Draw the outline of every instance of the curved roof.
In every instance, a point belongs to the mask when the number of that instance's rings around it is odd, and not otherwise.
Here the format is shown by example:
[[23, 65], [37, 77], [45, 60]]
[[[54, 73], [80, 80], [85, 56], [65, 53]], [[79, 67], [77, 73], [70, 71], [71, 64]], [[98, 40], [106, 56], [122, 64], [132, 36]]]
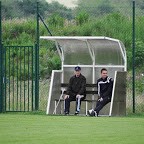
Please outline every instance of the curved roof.
[[126, 53], [124, 45], [122, 42], [116, 39], [111, 38], [107, 37], [93, 37], [91, 36], [87, 37], [81, 36], [83, 37], [75, 36], [71, 37], [67, 36], [41, 36], [40, 39], [50, 40], [55, 41], [59, 54], [64, 65], [94, 65], [92, 64], [99, 66], [105, 65], [110, 66], [124, 67], [126, 71], [126, 66], [127, 62]]

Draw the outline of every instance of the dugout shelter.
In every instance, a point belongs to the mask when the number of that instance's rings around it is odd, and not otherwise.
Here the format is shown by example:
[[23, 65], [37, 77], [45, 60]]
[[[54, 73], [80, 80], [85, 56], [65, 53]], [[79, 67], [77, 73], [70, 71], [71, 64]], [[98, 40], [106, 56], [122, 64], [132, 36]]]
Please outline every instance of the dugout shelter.
[[[54, 41], [59, 55], [61, 60], [61, 70], [53, 70], [52, 72], [50, 85], [48, 97], [48, 102], [47, 107], [46, 114], [63, 114], [63, 110], [64, 104], [63, 100], [61, 99], [59, 104], [57, 107], [57, 102], [60, 97], [62, 89], [61, 84], [69, 82], [69, 78], [73, 75], [74, 67], [79, 65], [82, 69], [82, 74], [87, 78], [87, 84], [95, 84], [97, 80], [100, 76], [100, 70], [105, 67], [108, 71], [108, 75], [114, 79], [114, 85], [111, 103], [107, 104], [100, 113], [100, 115], [114, 116], [125, 115], [126, 113], [126, 81], [127, 59], [126, 52], [124, 44], [119, 40], [107, 37], [85, 37], [75, 36], [71, 37], [65, 36], [42, 36], [39, 38], [50, 41]], [[97, 98], [97, 94], [88, 94], [86, 100], [87, 101], [82, 102], [81, 109], [81, 114], [87, 114], [87, 110], [95, 107], [96, 102]], [[74, 113], [75, 108], [75, 104], [73, 101], [71, 104], [71, 113]], [[96, 89], [96, 88], [89, 87], [88, 89], [91, 90]]]

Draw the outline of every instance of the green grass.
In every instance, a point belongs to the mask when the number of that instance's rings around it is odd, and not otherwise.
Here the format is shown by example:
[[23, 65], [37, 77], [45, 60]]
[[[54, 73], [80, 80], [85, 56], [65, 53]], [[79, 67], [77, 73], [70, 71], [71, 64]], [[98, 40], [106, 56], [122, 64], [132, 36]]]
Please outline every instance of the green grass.
[[143, 132], [144, 128], [144, 117], [133, 117], [135, 116], [127, 117], [121, 117], [123, 118], [115, 117], [101, 117], [95, 118], [91, 117], [69, 116], [48, 116], [40, 114], [39, 115], [21, 114], [10, 113], [6, 114], [0, 114], [0, 143], [3, 144], [144, 144], [144, 136]]

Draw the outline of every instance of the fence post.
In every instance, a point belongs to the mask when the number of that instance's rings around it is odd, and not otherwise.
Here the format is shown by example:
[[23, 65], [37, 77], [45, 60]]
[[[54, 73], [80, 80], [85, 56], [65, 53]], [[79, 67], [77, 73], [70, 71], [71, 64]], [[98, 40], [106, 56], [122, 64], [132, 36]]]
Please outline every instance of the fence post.
[[35, 44], [35, 110], [39, 110], [39, 65], [38, 60], [39, 56], [38, 51], [38, 44]]
[[35, 110], [39, 110], [39, 35], [40, 37], [39, 32], [39, 4], [37, 1], [37, 24], [36, 33], [36, 37], [35, 52]]
[[133, 0], [133, 9], [132, 7], [133, 11], [133, 21], [132, 32], [133, 30], [132, 39], [132, 56], [133, 54], [132, 61], [133, 75], [132, 84], [133, 98], [133, 113], [135, 113], [135, 0]]
[[1, 8], [1, 0], [0, 2], [0, 113], [3, 112], [4, 101], [3, 100], [3, 53], [2, 38], [2, 23]]

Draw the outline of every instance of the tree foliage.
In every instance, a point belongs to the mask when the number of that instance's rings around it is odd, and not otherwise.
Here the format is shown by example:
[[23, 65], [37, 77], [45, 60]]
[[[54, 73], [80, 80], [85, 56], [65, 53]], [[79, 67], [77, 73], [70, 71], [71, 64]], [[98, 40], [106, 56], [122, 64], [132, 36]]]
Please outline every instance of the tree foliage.
[[78, 4], [77, 11], [81, 11], [81, 10], [85, 11], [91, 15], [101, 15], [105, 13], [109, 13], [113, 10], [113, 6], [111, 5], [111, 1], [109, 0], [93, 0], [89, 1], [85, 0], [78, 0]]
[[[85, 0], [78, 0], [78, 4], [77, 11], [78, 12], [82, 10], [84, 10], [88, 13], [93, 16], [97, 16], [102, 15], [106, 13], [113, 13], [111, 12], [116, 11], [124, 15], [128, 15], [131, 16], [132, 12], [132, 0], [89, 0], [91, 1]], [[144, 0], [136, 0], [137, 13], [140, 15], [143, 15], [144, 13], [143, 11], [144, 7]]]
[[63, 27], [64, 25], [64, 18], [59, 15], [58, 13], [55, 13], [53, 14], [49, 17], [48, 22], [49, 24], [55, 27]]
[[[53, 34], [53, 35], [68, 36], [105, 36], [114, 38], [118, 39], [122, 41], [126, 47], [127, 54], [128, 58], [128, 69], [130, 70], [132, 67], [132, 17], [126, 15], [121, 7], [121, 12], [117, 9], [125, 2], [126, 7], [123, 9], [127, 11], [127, 6], [130, 10], [132, 7], [130, 0], [93, 0], [89, 1], [85, 0], [79, 0], [78, 7], [73, 10], [74, 13], [76, 10], [75, 18], [72, 16], [72, 10], [65, 7], [56, 2], [49, 4], [44, 0], [39, 1], [40, 11], [41, 14], [44, 18]], [[2, 8], [4, 16], [2, 16], [6, 19], [12, 18], [9, 20], [3, 20], [3, 39], [5, 45], [33, 45], [35, 41], [36, 20], [30, 17], [36, 14], [36, 0], [6, 0], [2, 0], [3, 8]], [[40, 59], [41, 60], [40, 65], [40, 73], [44, 78], [46, 74], [50, 75], [52, 69], [60, 69], [60, 60], [56, 51], [55, 45], [49, 42], [41, 40]], [[139, 17], [136, 17], [136, 36], [137, 40], [136, 45], [136, 68], [142, 67], [144, 64], [144, 56], [143, 58], [144, 53], [143, 49], [144, 45], [144, 36], [143, 34], [144, 28], [143, 24], [144, 20], [143, 16], [139, 15]], [[43, 25], [40, 25], [40, 35], [47, 35], [47, 32]], [[138, 0], [137, 3], [137, 9], [142, 9], [138, 7], [142, 1]], [[22, 19], [11, 19], [17, 17]], [[67, 19], [71, 19], [72, 17], [72, 21], [67, 21]], [[24, 15], [29, 18], [23, 18]]]
[[25, 17], [36, 16], [37, 4], [38, 1], [39, 5], [39, 12], [42, 16], [47, 17], [45, 16], [50, 15], [54, 13], [59, 13], [60, 16], [69, 19], [73, 18], [72, 17], [72, 10], [62, 5], [57, 2], [47, 3], [46, 0], [14, 0], [2, 0], [2, 10], [3, 18], [5, 19], [20, 18]]

